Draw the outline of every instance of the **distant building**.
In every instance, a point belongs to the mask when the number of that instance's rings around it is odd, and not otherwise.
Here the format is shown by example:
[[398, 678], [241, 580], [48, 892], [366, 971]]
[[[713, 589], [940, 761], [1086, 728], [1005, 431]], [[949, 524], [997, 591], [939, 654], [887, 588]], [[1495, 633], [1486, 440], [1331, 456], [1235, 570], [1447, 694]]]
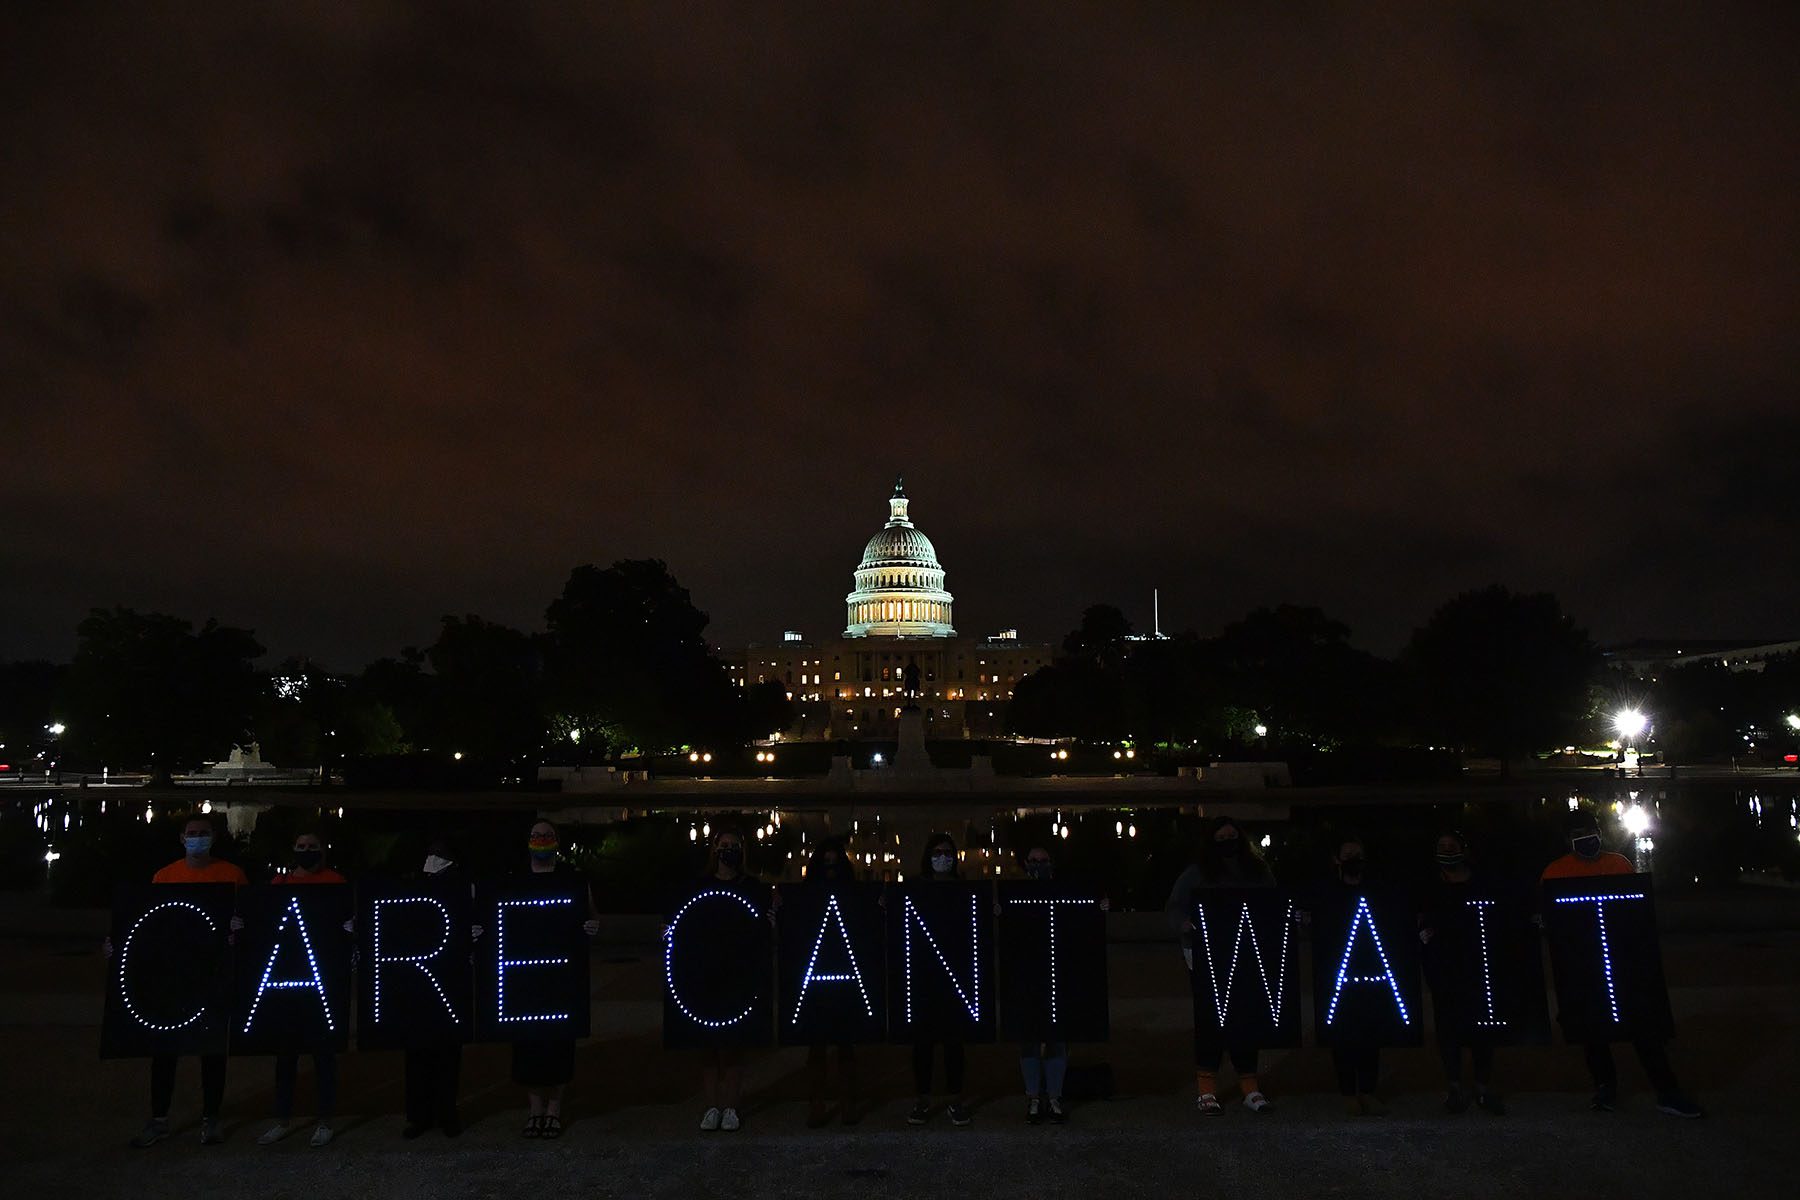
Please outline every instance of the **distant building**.
[[777, 644], [754, 644], [725, 657], [739, 687], [771, 680], [783, 682], [800, 715], [794, 727], [782, 733], [791, 738], [830, 740], [891, 737], [896, 733], [906, 666], [917, 664], [928, 736], [940, 739], [995, 736], [1004, 732], [1006, 706], [1019, 680], [1053, 661], [1050, 646], [1020, 641], [1014, 629], [986, 638], [958, 636], [953, 625], [953, 596], [945, 587], [946, 574], [928, 537], [912, 523], [903, 483], [897, 482], [889, 503], [889, 520], [868, 540], [846, 601], [846, 627], [841, 635], [814, 641], [791, 629]]
[[1800, 640], [1788, 639], [1711, 640], [1695, 639], [1641, 639], [1633, 642], [1606, 649], [1603, 654], [1608, 663], [1624, 667], [1640, 675], [1650, 675], [1699, 663], [1719, 663], [1735, 671], [1762, 671], [1768, 659], [1800, 652]]

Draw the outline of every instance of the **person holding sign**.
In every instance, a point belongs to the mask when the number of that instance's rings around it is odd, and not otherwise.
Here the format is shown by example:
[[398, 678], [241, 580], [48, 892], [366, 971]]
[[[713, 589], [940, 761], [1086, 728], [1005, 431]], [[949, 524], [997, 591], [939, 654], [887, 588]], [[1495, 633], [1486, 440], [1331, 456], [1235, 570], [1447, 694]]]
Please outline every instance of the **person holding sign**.
[[1465, 1043], [1472, 1063], [1476, 1104], [1493, 1115], [1505, 1115], [1504, 1102], [1491, 1086], [1495, 1042], [1471, 1033], [1478, 1023], [1472, 1015], [1478, 1003], [1475, 978], [1469, 970], [1467, 899], [1478, 886], [1478, 876], [1469, 863], [1465, 840], [1459, 832], [1445, 832], [1436, 839], [1433, 876], [1422, 897], [1419, 931], [1425, 977], [1432, 994], [1436, 1039], [1448, 1086], [1444, 1111], [1454, 1114], [1466, 1111], [1471, 1099], [1462, 1084], [1462, 1057]]
[[[702, 1049], [702, 1091], [706, 1107], [698, 1127], [705, 1132], [719, 1131], [734, 1132], [741, 1128], [742, 1050], [739, 1046], [711, 1045]], [[708, 889], [729, 891], [739, 894], [747, 905], [759, 912], [770, 912], [771, 891], [745, 871], [745, 843], [742, 834], [734, 829], [720, 829], [714, 834], [703, 882]]]
[[[1267, 865], [1230, 817], [1219, 817], [1201, 844], [1196, 858], [1177, 879], [1165, 905], [1165, 914], [1180, 939], [1190, 975], [1195, 971], [1193, 893], [1200, 888], [1274, 887], [1274, 878]], [[1204, 1116], [1220, 1116], [1224, 1111], [1218, 1095], [1217, 1073], [1227, 1052], [1237, 1074], [1243, 1105], [1253, 1113], [1265, 1113], [1273, 1106], [1260, 1087], [1258, 1072], [1258, 1046], [1241, 1044], [1225, 1046], [1219, 1030], [1203, 1022], [1196, 1009], [1194, 1048], [1198, 1112]]]
[[[1331, 1050], [1334, 1069], [1348, 1115], [1385, 1116], [1388, 1109], [1375, 1093], [1380, 1069], [1380, 1044], [1351, 1037], [1334, 1039]], [[1324, 889], [1340, 904], [1346, 895], [1361, 894], [1365, 883], [1366, 861], [1364, 846], [1359, 838], [1350, 836], [1342, 839], [1333, 857], [1336, 879]]]
[[[512, 1045], [512, 1080], [528, 1090], [528, 1116], [521, 1133], [526, 1138], [556, 1139], [563, 1133], [560, 1113], [564, 1088], [573, 1078], [576, 1040], [572, 1037], [538, 1041], [515, 1041]], [[574, 865], [559, 861], [559, 835], [555, 826], [545, 819], [532, 824], [527, 839], [528, 865], [526, 879], [549, 887], [579, 881], [587, 900], [583, 931], [588, 938], [597, 935], [599, 927], [593, 896]]]
[[[463, 1129], [458, 1109], [463, 1038], [459, 1035], [448, 1035], [406, 1045], [404, 1053], [405, 1105], [406, 1120], [401, 1137], [414, 1140], [436, 1126], [448, 1137], [458, 1137]], [[438, 884], [454, 886], [465, 892], [472, 891], [447, 840], [438, 837], [429, 844], [422, 868], [423, 878]], [[471, 935], [478, 935], [480, 927], [472, 927]]]
[[[932, 1110], [933, 1053], [935, 1046], [941, 1044], [946, 1087], [951, 1099], [945, 1111], [954, 1127], [967, 1127], [973, 1122], [963, 1093], [966, 1061], [965, 1044], [960, 1037], [945, 1036], [940, 1038], [914, 1037], [912, 1060], [917, 1099], [907, 1118], [909, 1125], [922, 1126], [929, 1121]], [[928, 837], [920, 866], [920, 880], [928, 882], [956, 881], [960, 878], [955, 841], [946, 833], [937, 833]]]
[[[296, 835], [292, 848], [292, 864], [289, 870], [274, 877], [271, 882], [275, 886], [326, 885], [346, 885], [346, 878], [326, 863], [326, 845], [319, 832], [305, 830]], [[280, 1053], [275, 1056], [275, 1123], [256, 1139], [258, 1145], [269, 1146], [293, 1133], [292, 1115], [297, 1083], [299, 1053]], [[330, 1047], [322, 1046], [313, 1052], [318, 1116], [309, 1144], [315, 1149], [328, 1145], [335, 1134], [330, 1123], [334, 1115], [337, 1085], [336, 1054]]]
[[[227, 883], [239, 888], [248, 885], [242, 868], [213, 856], [214, 826], [211, 817], [195, 813], [183, 823], [180, 841], [184, 856], [155, 872], [152, 884]], [[171, 1133], [168, 1114], [172, 1102], [178, 1059], [174, 1054], [158, 1054], [151, 1059], [151, 1116], [142, 1131], [131, 1140], [132, 1147], [146, 1148], [166, 1139]], [[201, 1054], [202, 1100], [201, 1144], [210, 1145], [224, 1141], [219, 1117], [225, 1087], [226, 1059], [225, 1054]], [[109, 936], [102, 947], [109, 959], [115, 950]]]
[[[856, 883], [855, 869], [840, 838], [827, 838], [817, 844], [808, 863], [806, 878], [811, 885], [828, 888]], [[824, 1127], [828, 1118], [829, 1096], [828, 1052], [831, 1045], [824, 1041], [814, 1041], [807, 1047], [807, 1071], [809, 1086], [809, 1099], [806, 1123], [809, 1128]], [[845, 1124], [854, 1124], [858, 1119], [856, 1048], [851, 1042], [841, 1042], [836, 1045], [841, 1102], [840, 1119]]]
[[[1636, 874], [1633, 864], [1622, 855], [1604, 850], [1597, 822], [1591, 814], [1584, 812], [1571, 816], [1568, 827], [1570, 852], [1548, 864], [1541, 876], [1543, 881], [1599, 876]], [[1657, 1094], [1657, 1109], [1667, 1115], [1689, 1119], [1703, 1116], [1702, 1110], [1683, 1093], [1668, 1056], [1664, 1038], [1639, 1034], [1631, 1039], [1643, 1068]], [[1585, 1039], [1585, 1059], [1596, 1086], [1589, 1106], [1595, 1111], [1614, 1111], [1618, 1096], [1618, 1074], [1610, 1043], [1602, 1038]]]

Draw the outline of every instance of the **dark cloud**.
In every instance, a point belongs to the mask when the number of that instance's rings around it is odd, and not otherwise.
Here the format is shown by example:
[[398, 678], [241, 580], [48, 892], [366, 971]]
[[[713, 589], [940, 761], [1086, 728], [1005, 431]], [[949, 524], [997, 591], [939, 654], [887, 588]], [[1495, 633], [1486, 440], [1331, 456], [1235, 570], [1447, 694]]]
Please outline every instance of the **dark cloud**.
[[1288, 5], [1276, 13], [1161, 5], [700, 6], [393, 3], [8, 7], [0, 26], [0, 655], [66, 652], [83, 608], [118, 602], [252, 624], [268, 645], [349, 663], [429, 635], [445, 610], [532, 625], [574, 562], [665, 556], [728, 640], [831, 627], [895, 470], [907, 470], [919, 519], [943, 552], [963, 626], [1056, 637], [1095, 598], [1146, 608], [1157, 585], [1171, 622], [1211, 629], [1255, 603], [1315, 601], [1385, 650], [1450, 592], [1495, 580], [1556, 591], [1600, 635], [1790, 633], [1792, 499], [1781, 469], [1796, 399], [1796, 25], [1786, 6]]

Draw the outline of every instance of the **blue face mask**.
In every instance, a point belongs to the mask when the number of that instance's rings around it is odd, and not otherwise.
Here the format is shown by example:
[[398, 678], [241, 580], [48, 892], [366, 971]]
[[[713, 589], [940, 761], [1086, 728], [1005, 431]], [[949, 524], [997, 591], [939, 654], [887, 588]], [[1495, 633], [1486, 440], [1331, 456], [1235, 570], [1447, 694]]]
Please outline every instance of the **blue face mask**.
[[190, 856], [200, 856], [208, 853], [213, 843], [213, 837], [209, 835], [183, 837], [183, 843], [186, 854]]

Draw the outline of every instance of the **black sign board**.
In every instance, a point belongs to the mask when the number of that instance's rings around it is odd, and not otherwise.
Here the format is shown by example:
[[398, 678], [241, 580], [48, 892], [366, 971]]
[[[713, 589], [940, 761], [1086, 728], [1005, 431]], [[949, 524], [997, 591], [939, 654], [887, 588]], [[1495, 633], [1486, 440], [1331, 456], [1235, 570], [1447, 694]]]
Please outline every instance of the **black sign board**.
[[665, 1047], [767, 1045], [773, 1008], [770, 943], [771, 929], [766, 910], [765, 887], [728, 887], [709, 880], [693, 891], [671, 915], [664, 939], [665, 990], [663, 1031]]
[[477, 884], [474, 911], [484, 936], [475, 944], [476, 1037], [484, 1041], [557, 1040], [587, 1036], [591, 1025], [588, 944], [582, 927], [588, 916], [587, 882], [576, 873], [546, 874], [540, 877], [524, 876]]
[[130, 884], [116, 890], [112, 918], [110, 955], [100, 1054], [109, 1058], [225, 1052], [228, 1037], [231, 972], [228, 938], [236, 888], [230, 884]]
[[365, 884], [360, 888], [356, 927], [360, 953], [357, 1045], [364, 1049], [391, 1048], [467, 1039], [472, 1028], [472, 988], [470, 950], [470, 895], [466, 881], [423, 881], [408, 885]]
[[1214, 1031], [1220, 1045], [1262, 1048], [1299, 1046], [1301, 1031], [1294, 900], [1286, 891], [1268, 888], [1197, 888], [1191, 897], [1194, 1017], [1197, 1029]]
[[886, 896], [890, 1039], [897, 1042], [938, 1039], [985, 1042], [995, 1038], [992, 936], [993, 892], [989, 885], [948, 881], [896, 886]]
[[1320, 1046], [1409, 1046], [1423, 1043], [1417, 914], [1414, 904], [1399, 890], [1331, 888], [1322, 893], [1313, 910], [1315, 1038]]
[[876, 1043], [885, 1039], [887, 988], [883, 915], [878, 903], [880, 884], [808, 885], [781, 888], [782, 903], [779, 911], [777, 1036], [782, 1045]]
[[1105, 912], [1099, 890], [1058, 882], [1009, 882], [997, 884], [1001, 1032], [1006, 1040], [1020, 1042], [1105, 1042], [1109, 1037], [1109, 1018]]
[[236, 940], [236, 982], [230, 1048], [235, 1055], [347, 1049], [351, 1006], [351, 939], [343, 927], [353, 914], [353, 890], [347, 883], [246, 888], [239, 892], [238, 910], [245, 923]]
[[1515, 891], [1472, 884], [1460, 887], [1439, 887], [1427, 904], [1424, 922], [1431, 936], [1421, 949], [1425, 975], [1432, 997], [1436, 1029], [1463, 1044], [1516, 1044], [1548, 1041], [1549, 1025], [1540, 939], [1524, 896]]
[[1543, 885], [1543, 911], [1555, 978], [1559, 1022], [1570, 1043], [1671, 1037], [1674, 1026], [1662, 961], [1651, 878], [1647, 873], [1547, 880]]

